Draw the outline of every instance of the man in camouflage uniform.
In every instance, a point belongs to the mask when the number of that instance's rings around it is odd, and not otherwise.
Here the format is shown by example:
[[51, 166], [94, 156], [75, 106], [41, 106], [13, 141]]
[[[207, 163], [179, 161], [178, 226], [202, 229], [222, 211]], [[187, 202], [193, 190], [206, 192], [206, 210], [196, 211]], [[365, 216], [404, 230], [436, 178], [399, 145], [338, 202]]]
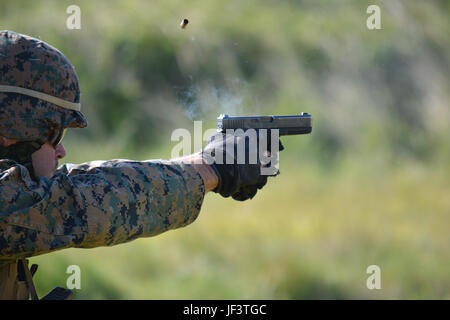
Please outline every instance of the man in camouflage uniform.
[[[268, 177], [260, 175], [260, 165], [232, 165], [207, 164], [201, 152], [181, 159], [167, 160], [137, 161], [123, 160], [95, 161], [77, 165], [66, 164], [57, 169], [58, 161], [67, 154], [61, 142], [66, 128], [85, 128], [88, 122], [80, 111], [80, 90], [77, 76], [73, 67], [67, 58], [55, 48], [37, 39], [9, 31], [0, 31], [0, 299], [28, 299], [30, 294], [37, 299], [31, 279], [35, 271], [33, 267], [29, 270], [26, 258], [70, 247], [89, 248], [114, 245], [142, 237], [154, 236], [166, 231], [188, 225], [197, 218], [206, 192], [211, 191], [243, 201], [252, 198], [266, 183]], [[208, 143], [205, 149], [220, 149], [222, 145], [213, 141]]]

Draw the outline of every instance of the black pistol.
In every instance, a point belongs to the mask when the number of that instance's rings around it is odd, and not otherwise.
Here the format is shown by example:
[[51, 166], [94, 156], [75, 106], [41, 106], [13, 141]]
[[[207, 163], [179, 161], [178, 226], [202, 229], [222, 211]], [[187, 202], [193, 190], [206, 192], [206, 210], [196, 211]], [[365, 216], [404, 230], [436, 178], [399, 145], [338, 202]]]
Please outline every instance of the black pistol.
[[277, 116], [256, 116], [234, 117], [224, 114], [220, 115], [217, 119], [218, 123], [218, 131], [225, 133], [227, 129], [241, 129], [245, 130], [252, 129], [258, 130], [259, 129], [279, 129], [279, 136], [293, 135], [308, 134], [312, 132], [312, 116], [305, 112], [304, 112], [299, 115]]

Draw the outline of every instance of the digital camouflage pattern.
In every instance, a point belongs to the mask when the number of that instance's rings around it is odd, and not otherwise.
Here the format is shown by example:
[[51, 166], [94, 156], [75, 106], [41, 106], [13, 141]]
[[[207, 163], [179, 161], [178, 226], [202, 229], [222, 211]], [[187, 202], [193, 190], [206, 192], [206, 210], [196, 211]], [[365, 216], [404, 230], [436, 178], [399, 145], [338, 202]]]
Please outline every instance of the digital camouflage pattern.
[[[151, 237], [171, 229], [187, 226], [197, 218], [204, 198], [205, 188], [201, 176], [191, 165], [180, 162], [159, 160], [149, 161], [112, 160], [91, 162], [78, 165], [67, 164], [59, 168], [51, 179], [42, 177], [34, 178], [23, 164], [9, 159], [0, 159], [0, 266], [9, 264], [19, 259], [71, 247], [88, 248], [118, 244], [140, 237]], [[0, 85], [19, 87], [36, 91], [75, 103], [80, 102], [80, 92], [77, 75], [69, 60], [55, 48], [37, 39], [9, 31], [0, 31]], [[86, 127], [87, 121], [80, 112], [62, 108], [49, 102], [17, 93], [0, 93], [0, 136], [25, 142], [44, 142], [48, 140], [50, 132], [56, 128]]]
[[7, 264], [16, 259], [33, 256], [71, 247], [88, 248], [113, 245], [129, 241], [137, 238], [154, 236], [166, 231], [188, 225], [197, 218], [205, 195], [204, 183], [200, 175], [191, 165], [169, 160], [136, 161], [126, 160], [95, 161], [77, 165], [67, 164], [60, 167], [51, 179], [41, 177], [37, 180], [32, 180], [26, 167], [9, 160], [0, 160], [0, 266]]
[[[80, 89], [77, 75], [70, 61], [57, 49], [38, 39], [10, 31], [0, 31], [0, 85], [16, 86], [36, 91], [75, 103], [80, 103]], [[77, 127], [81, 128], [86, 127], [87, 122], [83, 114], [78, 111], [65, 109], [46, 101], [16, 93], [6, 93], [0, 92], [0, 136], [21, 141], [46, 141], [52, 128], [59, 127], [73, 128]]]

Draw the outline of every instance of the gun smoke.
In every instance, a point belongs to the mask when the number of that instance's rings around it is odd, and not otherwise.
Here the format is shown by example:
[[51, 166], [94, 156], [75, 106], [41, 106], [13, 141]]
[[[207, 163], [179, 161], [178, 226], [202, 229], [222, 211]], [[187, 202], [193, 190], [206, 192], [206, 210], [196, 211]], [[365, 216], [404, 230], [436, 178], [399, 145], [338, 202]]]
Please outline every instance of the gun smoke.
[[194, 84], [184, 87], [175, 87], [175, 90], [178, 102], [185, 111], [186, 116], [191, 120], [195, 120], [209, 118], [216, 118], [218, 114], [225, 113], [233, 115], [241, 115], [247, 108], [249, 92], [249, 84], [245, 81], [238, 79], [234, 79], [225, 86], [220, 87], [209, 83]]

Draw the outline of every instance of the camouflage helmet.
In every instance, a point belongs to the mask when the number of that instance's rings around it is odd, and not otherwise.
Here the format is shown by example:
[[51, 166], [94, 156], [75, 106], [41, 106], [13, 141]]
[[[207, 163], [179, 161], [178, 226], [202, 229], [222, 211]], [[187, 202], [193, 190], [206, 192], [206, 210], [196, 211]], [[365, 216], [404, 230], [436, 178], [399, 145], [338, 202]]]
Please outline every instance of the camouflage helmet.
[[63, 128], [82, 128], [87, 126], [87, 122], [80, 110], [80, 90], [77, 75], [70, 61], [57, 49], [40, 40], [24, 35], [9, 31], [0, 31], [0, 136], [21, 141], [38, 141], [42, 144], [46, 142], [52, 131]]

